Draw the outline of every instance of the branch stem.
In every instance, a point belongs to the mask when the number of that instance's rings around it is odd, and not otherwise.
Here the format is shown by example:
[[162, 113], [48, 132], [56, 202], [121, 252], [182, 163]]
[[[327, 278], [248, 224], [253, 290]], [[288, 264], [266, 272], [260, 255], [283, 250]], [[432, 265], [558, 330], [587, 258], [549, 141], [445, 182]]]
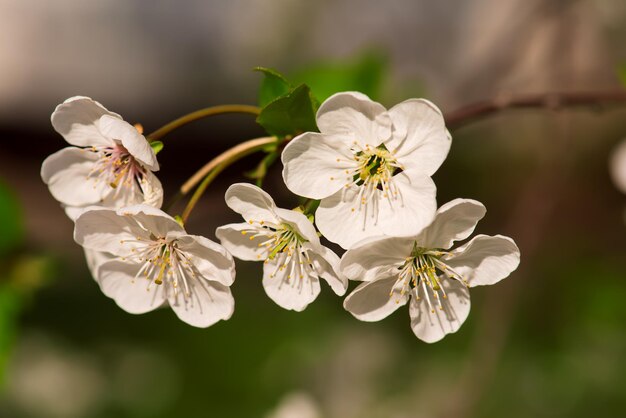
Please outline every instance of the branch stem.
[[176, 129], [189, 123], [206, 117], [222, 114], [233, 113], [243, 113], [255, 115], [259, 114], [261, 109], [257, 106], [233, 104], [235, 105], [221, 105], [209, 107], [195, 111], [172, 121], [153, 132], [146, 137], [150, 141], [154, 141], [159, 139]]
[[458, 129], [470, 123], [507, 109], [518, 108], [535, 108], [558, 109], [568, 107], [617, 105], [626, 103], [626, 91], [622, 89], [615, 90], [580, 92], [545, 93], [540, 94], [515, 96], [511, 95], [503, 95], [487, 100], [477, 102], [463, 107], [444, 115], [448, 129]]
[[278, 138], [274, 137], [262, 137], [243, 142], [233, 147], [222, 153], [210, 161], [193, 175], [193, 176], [182, 185], [177, 196], [176, 200], [188, 194], [195, 186], [200, 184], [190, 199], [181, 217], [185, 224], [189, 215], [208, 186], [222, 171], [237, 161], [255, 152], [263, 150], [269, 145], [277, 143]]

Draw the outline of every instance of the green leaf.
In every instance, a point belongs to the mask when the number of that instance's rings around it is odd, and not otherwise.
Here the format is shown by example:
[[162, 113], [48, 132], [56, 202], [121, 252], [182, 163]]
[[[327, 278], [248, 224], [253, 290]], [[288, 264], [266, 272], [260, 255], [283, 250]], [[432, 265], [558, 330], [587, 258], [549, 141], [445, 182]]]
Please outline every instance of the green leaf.
[[275, 150], [265, 155], [265, 156], [259, 163], [256, 168], [252, 170], [245, 173], [246, 176], [251, 179], [256, 180], [256, 186], [261, 187], [264, 179], [267, 174], [268, 170], [278, 157], [281, 154]]
[[295, 82], [305, 83], [310, 86], [313, 93], [322, 102], [335, 93], [343, 91], [358, 91], [367, 95], [374, 100], [379, 100], [383, 80], [387, 67], [387, 60], [382, 54], [369, 52], [352, 61], [339, 63], [333, 62], [323, 63], [305, 68], [292, 74], [290, 78]]
[[9, 252], [20, 245], [23, 237], [24, 231], [22, 214], [20, 205], [15, 194], [5, 184], [0, 181], [0, 256]]
[[292, 87], [290, 83], [286, 80], [284, 76], [277, 71], [273, 69], [261, 67], [257, 67], [253, 70], [262, 72], [264, 76], [259, 90], [258, 101], [260, 107], [264, 107], [268, 104], [280, 97], [288, 93]]
[[318, 106], [318, 102], [312, 95], [307, 85], [301, 84], [286, 94], [276, 99], [264, 107], [256, 120], [269, 134], [281, 137], [298, 134], [309, 131], [317, 131], [315, 115]]
[[5, 284], [0, 281], [0, 385], [3, 381], [6, 367], [8, 361], [15, 337], [17, 319], [22, 307], [22, 296], [13, 288]]
[[162, 141], [154, 141], [150, 142], [150, 145], [155, 154], [157, 154], [163, 149], [164, 145]]

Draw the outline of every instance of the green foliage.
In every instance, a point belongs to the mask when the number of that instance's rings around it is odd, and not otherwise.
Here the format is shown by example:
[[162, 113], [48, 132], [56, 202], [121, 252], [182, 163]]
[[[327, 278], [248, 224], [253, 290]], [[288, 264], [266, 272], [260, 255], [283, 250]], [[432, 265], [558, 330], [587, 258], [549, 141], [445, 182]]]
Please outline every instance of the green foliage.
[[257, 118], [257, 122], [271, 135], [282, 137], [299, 134], [308, 131], [317, 131], [315, 116], [318, 107], [318, 103], [311, 93], [309, 87], [303, 84], [300, 84], [285, 94], [277, 98], [262, 108], [261, 112]]
[[333, 62], [323, 63], [307, 67], [292, 74], [290, 78], [295, 82], [307, 83], [316, 98], [323, 101], [335, 93], [343, 91], [358, 91], [367, 95], [374, 100], [378, 100], [380, 95], [383, 80], [387, 66], [386, 58], [378, 53], [366, 53], [352, 61]]
[[22, 305], [22, 300], [19, 293], [12, 287], [0, 283], [0, 385], [2, 381], [16, 331], [16, 320]]
[[[290, 79], [273, 69], [261, 67], [254, 68], [263, 74], [258, 97], [259, 105], [262, 109], [257, 121], [269, 134], [281, 137], [293, 136], [308, 131], [317, 131], [315, 115], [321, 101], [338, 92], [345, 91], [358, 91], [367, 95], [375, 100], [379, 98], [383, 78], [386, 68], [386, 60], [382, 55], [374, 53], [367, 53], [350, 62], [344, 63], [325, 63], [308, 67], [294, 73]], [[258, 169], [260, 174], [268, 166], [263, 164]], [[268, 157], [269, 161], [275, 157]]]
[[262, 187], [263, 181], [267, 173], [269, 168], [277, 159], [280, 154], [278, 150], [274, 149], [273, 151], [268, 152], [265, 156], [259, 163], [256, 168], [252, 170], [245, 173], [247, 177], [255, 181], [255, 182], [258, 187]]
[[258, 102], [260, 107], [264, 107], [276, 99], [287, 94], [292, 88], [291, 84], [286, 80], [284, 76], [275, 70], [268, 68], [258, 67], [254, 70], [263, 73], [264, 77], [261, 83], [258, 96]]
[[617, 74], [623, 86], [626, 87], [626, 63], [621, 63], [623, 64], [618, 65], [617, 72]]
[[21, 244], [24, 232], [22, 215], [20, 206], [13, 192], [5, 185], [0, 180], [0, 256], [4, 255], [17, 247]]
[[153, 141], [149, 143], [151, 144], [150, 145], [153, 150], [155, 154], [157, 154], [163, 149], [164, 145], [162, 141]]

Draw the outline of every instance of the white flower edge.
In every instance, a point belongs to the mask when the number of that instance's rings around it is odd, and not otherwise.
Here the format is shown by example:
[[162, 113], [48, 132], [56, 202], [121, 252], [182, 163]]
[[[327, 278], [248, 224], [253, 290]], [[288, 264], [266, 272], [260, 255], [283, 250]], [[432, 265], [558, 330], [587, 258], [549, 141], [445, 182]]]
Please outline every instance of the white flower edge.
[[88, 250], [111, 253], [111, 260], [98, 264], [96, 277], [104, 294], [113, 299], [123, 309], [130, 313], [138, 314], [153, 310], [167, 303], [181, 320], [195, 327], [208, 327], [220, 320], [230, 319], [234, 310], [234, 301], [229, 286], [234, 282], [234, 259], [221, 245], [200, 236], [190, 235], [170, 216], [158, 209], [147, 205], [137, 205], [116, 210], [105, 208], [91, 208], [84, 211], [76, 220], [74, 237], [77, 242]]
[[77, 96], [67, 100], [56, 108], [51, 118], [53, 126], [66, 140], [72, 146], [63, 149], [49, 156], [42, 164], [41, 173], [42, 180], [47, 184], [52, 194], [64, 207], [69, 208], [68, 216], [72, 217], [71, 212], [93, 205], [97, 205], [116, 208], [136, 204], [148, 204], [159, 208], [162, 203], [163, 193], [161, 184], [152, 172], [159, 169], [155, 154], [147, 140], [133, 126], [122, 120], [118, 114], [109, 111], [99, 103], [87, 97]]
[[[316, 217], [318, 227], [325, 237], [347, 249], [364, 238], [383, 234], [393, 236], [401, 230], [404, 235], [413, 235], [427, 225], [436, 211], [435, 188], [430, 177], [444, 161], [449, 151], [451, 140], [441, 113], [433, 103], [423, 99], [412, 99], [401, 103], [388, 110], [361, 93], [346, 92], [333, 95], [322, 104], [316, 115], [321, 134], [308, 132], [293, 139], [285, 148], [281, 156], [285, 184], [294, 193], [309, 198], [322, 200]], [[332, 222], [341, 217], [341, 222]]]
[[[344, 301], [344, 308], [362, 321], [379, 321], [410, 301], [411, 326], [417, 338], [430, 343], [439, 341], [446, 335], [457, 331], [469, 313], [470, 304], [468, 287], [493, 284], [509, 276], [519, 265], [520, 257], [519, 249], [511, 238], [499, 235], [494, 236], [478, 235], [464, 245], [449, 251], [454, 241], [465, 239], [472, 233], [478, 220], [485, 214], [484, 206], [478, 202], [467, 199], [456, 199], [440, 208], [433, 222], [415, 237], [390, 237], [366, 240], [344, 254], [340, 264], [340, 271], [350, 279], [364, 281]], [[424, 266], [435, 268], [433, 277]]]
[[620, 142], [614, 149], [611, 154], [610, 160], [609, 164], [611, 177], [615, 185], [621, 192], [626, 194], [626, 139]]
[[319, 278], [324, 279], [338, 296], [344, 295], [347, 288], [347, 279], [337, 272], [339, 257], [328, 248], [320, 244], [315, 228], [305, 215], [297, 211], [278, 208], [272, 198], [260, 188], [246, 183], [239, 183], [230, 186], [225, 195], [227, 205], [242, 216], [247, 222], [230, 224], [217, 228], [216, 235], [223, 245], [237, 258], [244, 260], [263, 261], [263, 286], [268, 296], [281, 307], [291, 310], [302, 311], [315, 300], [320, 292]]

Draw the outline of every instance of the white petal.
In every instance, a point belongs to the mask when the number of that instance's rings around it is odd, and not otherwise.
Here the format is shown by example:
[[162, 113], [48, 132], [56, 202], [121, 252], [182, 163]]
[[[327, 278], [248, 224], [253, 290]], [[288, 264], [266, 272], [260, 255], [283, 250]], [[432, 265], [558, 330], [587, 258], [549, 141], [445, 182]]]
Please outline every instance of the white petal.
[[436, 199], [436, 186], [430, 177], [411, 171], [405, 171], [393, 177], [394, 185], [398, 191], [397, 199], [391, 204], [389, 199], [384, 197], [385, 193], [378, 189], [377, 193], [379, 201], [378, 212], [378, 228], [387, 236], [414, 236], [425, 227], [431, 223], [436, 213], [437, 206]]
[[89, 208], [92, 206], [85, 207], [80, 207], [61, 205], [64, 210], [66, 214], [71, 220], [75, 222], [75, 220], [89, 207]]
[[119, 140], [134, 158], [152, 171], [159, 171], [159, 166], [155, 154], [149, 143], [144, 136], [139, 133], [135, 127], [124, 121], [118, 118], [105, 115], [99, 119], [99, 127], [102, 134], [107, 137], [115, 140]]
[[119, 216], [129, 217], [135, 225], [140, 225], [144, 229], [148, 231], [157, 237], [163, 238], [174, 232], [185, 234], [184, 228], [171, 216], [159, 209], [145, 204], [141, 204], [120, 208], [117, 212]]
[[367, 143], [374, 148], [391, 136], [392, 122], [385, 108], [378, 103], [373, 101], [363, 94], [356, 92], [343, 92], [335, 94], [322, 103], [316, 115], [317, 125], [323, 134], [333, 134], [350, 137], [363, 146]]
[[431, 222], [436, 211], [436, 202], [435, 198], [436, 188], [430, 177], [419, 174], [409, 175], [404, 172], [393, 177], [394, 185], [399, 190], [396, 198], [384, 197], [389, 194], [377, 189], [374, 196], [366, 205], [362, 205], [359, 199], [359, 186], [353, 185], [338, 192], [332, 196], [322, 200], [316, 214], [316, 224], [323, 235], [329, 240], [338, 244], [347, 250], [363, 239], [376, 236], [404, 236], [415, 235], [423, 228]]
[[234, 300], [230, 288], [219, 283], [201, 279], [189, 281], [192, 288], [191, 298], [186, 300], [182, 292], [174, 293], [170, 292], [169, 302], [171, 307], [174, 311], [178, 318], [192, 326], [203, 328], [209, 327], [220, 320], [226, 320], [230, 318], [234, 311]]
[[76, 242], [85, 248], [100, 251], [108, 252], [118, 256], [127, 256], [131, 255], [133, 251], [141, 248], [151, 241], [150, 232], [142, 229], [137, 224], [132, 218], [121, 216], [111, 209], [101, 208], [88, 208], [76, 219], [74, 233], [74, 238]]
[[218, 282], [226, 286], [230, 286], [233, 282], [235, 277], [235, 265], [232, 256], [228, 253], [224, 247], [202, 236], [186, 235], [177, 239], [177, 246], [189, 259], [203, 278], [207, 280]]
[[242, 231], [248, 231], [255, 228], [248, 224], [244, 223], [230, 224], [219, 227], [216, 231], [216, 236], [224, 247], [235, 257], [242, 260], [253, 261], [264, 261], [268, 256], [269, 252], [267, 247], [259, 244], [267, 240], [267, 236], [260, 236], [250, 239], [255, 233], [250, 233], [242, 234]]
[[347, 251], [343, 256], [340, 263], [340, 271], [351, 280], [366, 281], [371, 281], [378, 277], [382, 269], [390, 270], [398, 267], [402, 265], [407, 257], [410, 256], [414, 242], [413, 238], [398, 238], [394, 237], [388, 238], [382, 237], [381, 239], [369, 241]]
[[626, 140], [623, 140], [614, 150], [611, 156], [610, 163], [611, 175], [614, 183], [618, 189], [624, 193], [626, 193]]
[[140, 185], [142, 193], [142, 200], [134, 203], [135, 204], [144, 204], [158, 208], [161, 208], [163, 202], [163, 198], [164, 194], [161, 182], [151, 171], [146, 171], [143, 177], [140, 182]]
[[263, 221], [277, 224], [280, 223], [274, 212], [276, 206], [270, 195], [258, 187], [247, 183], [237, 183], [230, 186], [225, 193], [225, 200], [227, 205], [236, 212], [242, 215], [246, 221], [258, 222]]
[[95, 163], [99, 158], [99, 154], [86, 150], [69, 146], [49, 156], [42, 164], [41, 173], [42, 179], [49, 187], [51, 193], [55, 199], [69, 206], [81, 206], [99, 203], [110, 186], [97, 179], [97, 174], [92, 175]]
[[140, 266], [136, 264], [123, 262], [118, 260], [113, 260], [101, 265], [98, 271], [98, 281], [104, 294], [114, 299], [121, 308], [130, 313], [137, 314], [145, 313], [153, 310], [161, 306], [165, 300], [164, 287], [156, 285], [150, 280], [142, 276], [135, 278], [139, 270]]
[[111, 254], [104, 252], [96, 251], [88, 249], [84, 249], [84, 251], [88, 268], [93, 278], [96, 279], [97, 277], [99, 267], [106, 262], [113, 260], [116, 257]]
[[158, 209], [162, 205], [163, 197], [163, 191], [161, 183], [155, 175], [150, 171], [146, 171], [141, 179], [138, 187], [134, 182], [130, 188], [125, 184], [116, 186], [117, 188], [108, 187], [104, 198], [99, 206], [114, 208], [119, 208], [140, 205], [147, 205]]
[[293, 210], [278, 208], [274, 211], [281, 221], [281, 223], [284, 223], [290, 226], [302, 237], [309, 241], [315, 246], [319, 246], [319, 238], [316, 230], [312, 222], [303, 213]]
[[331, 195], [343, 187], [347, 180], [345, 170], [352, 170], [355, 165], [353, 154], [350, 150], [351, 139], [343, 140], [342, 137], [308, 132], [297, 137], [290, 141], [283, 151], [281, 157], [283, 165], [283, 178], [289, 190], [296, 194], [314, 199], [320, 199]]
[[398, 277], [389, 277], [363, 283], [358, 286], [344, 301], [343, 307], [359, 320], [370, 322], [378, 321], [388, 316], [400, 307], [406, 304], [408, 297], [407, 293], [401, 294], [401, 286], [395, 286]]
[[518, 267], [520, 260], [520, 253], [518, 248], [514, 241], [509, 237], [498, 235], [494, 236], [478, 235], [466, 244], [452, 251], [451, 256], [443, 261], [455, 271], [463, 276], [470, 286], [487, 285], [493, 284], [505, 278]]
[[447, 249], [451, 247], [455, 241], [459, 241], [465, 239], [470, 236], [479, 220], [482, 219], [486, 212], [486, 208], [479, 201], [468, 199], [455, 199], [443, 205], [438, 209], [434, 219], [430, 225], [420, 232], [416, 239], [419, 245], [425, 248], [436, 248]]
[[431, 289], [427, 287], [433, 308], [430, 307], [424, 294], [423, 287], [419, 287], [420, 301], [413, 297], [411, 301], [409, 311], [411, 319], [411, 327], [416, 336], [423, 341], [429, 343], [433, 343], [442, 339], [445, 335], [456, 332], [466, 319], [469, 314], [470, 308], [470, 299], [468, 289], [462, 284], [456, 280], [450, 280], [442, 279], [442, 285], [445, 290], [447, 295], [447, 299], [441, 299], [443, 310], [439, 309]]
[[57, 106], [51, 117], [52, 124], [55, 130], [63, 136], [67, 142], [75, 146], [86, 147], [92, 146], [101, 147], [111, 146], [113, 142], [112, 140], [103, 136], [98, 129], [98, 121], [103, 115], [107, 115], [120, 119], [120, 115], [110, 112], [99, 103], [89, 98], [80, 96], [76, 96], [68, 99], [63, 103]]
[[320, 292], [320, 285], [319, 280], [316, 276], [310, 275], [305, 275], [301, 278], [299, 277], [298, 264], [294, 262], [289, 263], [282, 269], [278, 267], [284, 265], [287, 255], [281, 252], [273, 261], [264, 264], [263, 284], [266, 294], [276, 303], [285, 309], [297, 311], [303, 311], [309, 304], [315, 300]]
[[348, 286], [348, 280], [344, 275], [340, 274], [338, 269], [340, 260], [338, 256], [333, 251], [321, 245], [314, 247], [309, 243], [303, 243], [302, 248], [307, 251], [307, 254], [320, 278], [325, 280], [336, 294], [340, 296], [344, 295]]
[[451, 145], [451, 137], [446, 129], [443, 117], [439, 109], [432, 103], [423, 99], [410, 99], [395, 106], [389, 110], [394, 126], [400, 133], [384, 143], [406, 170], [417, 170], [426, 175], [431, 175], [436, 172], [447, 156]]

